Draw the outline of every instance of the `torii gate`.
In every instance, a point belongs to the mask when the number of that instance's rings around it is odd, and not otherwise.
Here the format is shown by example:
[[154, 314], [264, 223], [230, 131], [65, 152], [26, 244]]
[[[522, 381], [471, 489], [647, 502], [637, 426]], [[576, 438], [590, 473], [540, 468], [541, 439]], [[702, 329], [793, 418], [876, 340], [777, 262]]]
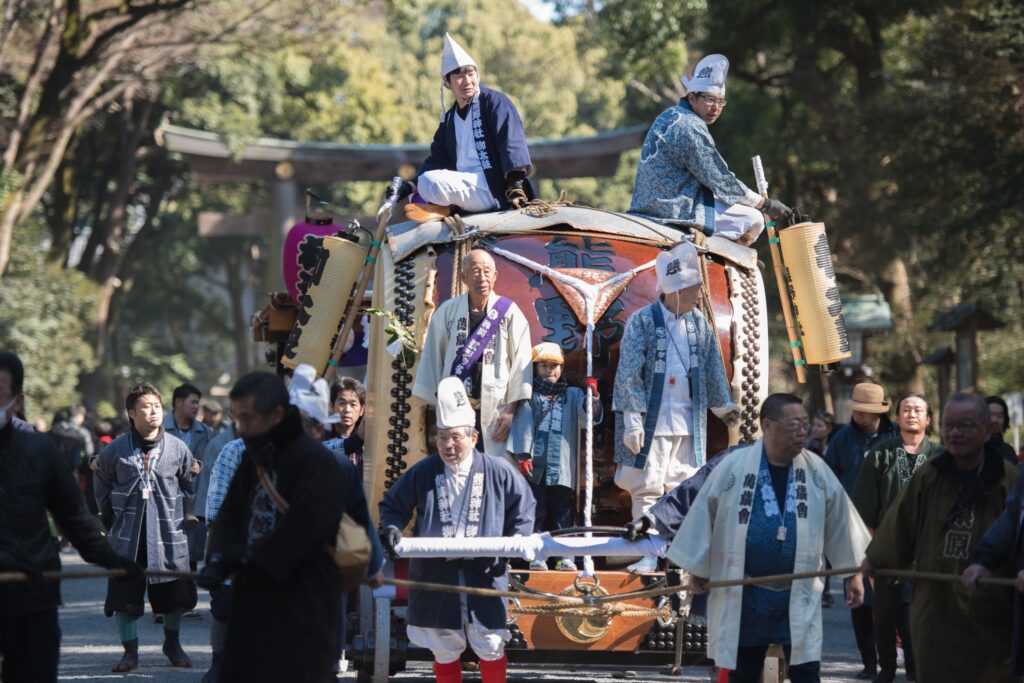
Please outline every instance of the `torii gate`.
[[[369, 144], [362, 145], [321, 142], [299, 142], [277, 139], [259, 139], [246, 146], [239, 157], [235, 157], [229, 148], [216, 134], [172, 125], [164, 125], [156, 132], [157, 141], [169, 151], [181, 154], [203, 182], [266, 181], [272, 189], [272, 211], [270, 215], [255, 214], [247, 217], [232, 217], [206, 213], [200, 215], [201, 231], [210, 234], [230, 235], [253, 234], [268, 229], [268, 260], [267, 281], [272, 289], [282, 289], [281, 254], [284, 235], [302, 216], [301, 187], [344, 181], [388, 181], [396, 175], [411, 178], [430, 150], [427, 144], [395, 145]], [[615, 174], [622, 152], [640, 147], [648, 125], [639, 125], [587, 137], [529, 140], [529, 147], [537, 178], [607, 177]]]

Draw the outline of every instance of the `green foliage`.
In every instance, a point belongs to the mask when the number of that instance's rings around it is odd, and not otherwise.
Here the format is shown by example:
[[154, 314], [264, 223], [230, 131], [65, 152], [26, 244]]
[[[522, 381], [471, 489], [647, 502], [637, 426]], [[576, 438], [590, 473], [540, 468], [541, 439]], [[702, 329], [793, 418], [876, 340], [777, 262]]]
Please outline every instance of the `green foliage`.
[[13, 246], [13, 258], [10, 268], [0, 282], [0, 347], [17, 353], [25, 366], [26, 414], [32, 422], [43, 417], [48, 423], [56, 410], [81, 400], [77, 388], [77, 377], [95, 367], [94, 353], [87, 340], [88, 324], [93, 315], [98, 288], [84, 276], [74, 271], [63, 270], [46, 262], [40, 231], [24, 229]]

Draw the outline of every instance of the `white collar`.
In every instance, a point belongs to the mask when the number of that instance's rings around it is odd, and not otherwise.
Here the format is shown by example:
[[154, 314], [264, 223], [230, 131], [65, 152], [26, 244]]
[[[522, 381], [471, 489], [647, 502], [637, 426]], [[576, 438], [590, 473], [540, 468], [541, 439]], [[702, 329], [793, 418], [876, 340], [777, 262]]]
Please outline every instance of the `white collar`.
[[678, 315], [672, 312], [659, 297], [658, 302], [661, 307], [664, 316], [667, 322], [671, 322], [676, 323], [680, 322], [687, 313], [680, 314]]

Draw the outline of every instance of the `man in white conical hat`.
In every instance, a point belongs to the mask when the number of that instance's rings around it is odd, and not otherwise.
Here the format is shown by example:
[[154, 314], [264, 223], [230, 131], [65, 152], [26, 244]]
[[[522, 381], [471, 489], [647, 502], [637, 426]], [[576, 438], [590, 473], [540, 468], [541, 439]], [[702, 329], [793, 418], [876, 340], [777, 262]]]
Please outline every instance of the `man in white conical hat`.
[[[633, 520], [639, 520], [663, 496], [697, 471], [706, 461], [707, 409], [729, 425], [738, 420], [738, 409], [731, 399], [726, 373], [714, 336], [715, 332], [696, 307], [701, 287], [700, 259], [693, 244], [685, 240], [671, 250], [658, 253], [655, 266], [660, 297], [649, 306], [630, 315], [620, 346], [620, 355], [613, 395], [613, 409], [616, 413], [615, 484], [631, 494]], [[636, 573], [655, 570], [654, 558], [645, 558], [630, 568]]]
[[708, 127], [717, 121], [726, 104], [726, 77], [730, 63], [724, 55], [713, 54], [704, 57], [697, 65], [692, 78], [682, 77], [682, 83], [687, 91], [686, 98], [660, 114], [648, 132], [644, 144], [629, 212], [644, 216], [660, 222], [672, 223], [716, 234], [744, 244], [751, 244], [764, 228], [763, 213], [776, 222], [790, 215], [792, 211], [777, 199], [763, 198], [737, 178], [718, 151]]
[[[436, 431], [437, 452], [414, 465], [389, 488], [380, 504], [381, 540], [394, 561], [397, 557], [395, 549], [415, 513], [415, 536], [444, 538], [528, 535], [533, 532], [535, 502], [525, 479], [505, 460], [476, 451], [475, 414], [463, 382], [453, 376], [441, 381], [437, 391]], [[482, 683], [505, 683], [507, 664], [504, 647], [511, 634], [506, 628], [507, 610], [503, 599], [483, 596], [410, 590], [407, 615], [409, 642], [433, 652], [435, 680], [439, 683], [457, 683], [461, 681], [460, 657], [467, 644], [479, 655]], [[409, 580], [503, 590], [508, 590], [508, 568], [505, 560], [499, 558], [453, 559], [412, 559], [409, 563]]]
[[469, 213], [509, 208], [514, 204], [532, 198], [532, 190], [527, 179], [532, 167], [522, 122], [516, 107], [506, 95], [481, 84], [478, 63], [446, 32], [441, 64], [442, 98], [445, 89], [450, 90], [455, 99], [454, 105], [444, 113], [430, 148], [430, 153], [420, 169], [415, 186], [407, 182], [399, 189], [399, 200], [417, 191], [419, 196], [414, 198], [443, 210], [455, 207]]

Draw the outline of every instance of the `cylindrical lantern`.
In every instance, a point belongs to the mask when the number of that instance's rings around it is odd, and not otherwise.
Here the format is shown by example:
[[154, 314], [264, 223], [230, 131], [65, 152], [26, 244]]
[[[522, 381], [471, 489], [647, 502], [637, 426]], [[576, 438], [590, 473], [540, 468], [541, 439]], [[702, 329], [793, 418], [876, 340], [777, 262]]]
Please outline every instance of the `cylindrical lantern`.
[[366, 257], [366, 249], [351, 240], [330, 236], [324, 238], [320, 256], [306, 291], [299, 299], [301, 309], [281, 361], [287, 367], [294, 368], [303, 363], [309, 364], [322, 374], [331, 355], [334, 340], [338, 333], [348, 303]]
[[285, 238], [282, 251], [283, 264], [282, 272], [286, 288], [293, 300], [297, 303], [315, 268], [321, 245], [324, 237], [338, 234], [344, 229], [335, 223], [331, 215], [323, 211], [315, 211], [307, 214], [304, 221], [296, 224], [290, 228]]
[[839, 293], [824, 224], [805, 222], [784, 229], [779, 232], [780, 246], [790, 288], [795, 313], [801, 332], [801, 342], [807, 364], [826, 365], [851, 357], [851, 352]]

